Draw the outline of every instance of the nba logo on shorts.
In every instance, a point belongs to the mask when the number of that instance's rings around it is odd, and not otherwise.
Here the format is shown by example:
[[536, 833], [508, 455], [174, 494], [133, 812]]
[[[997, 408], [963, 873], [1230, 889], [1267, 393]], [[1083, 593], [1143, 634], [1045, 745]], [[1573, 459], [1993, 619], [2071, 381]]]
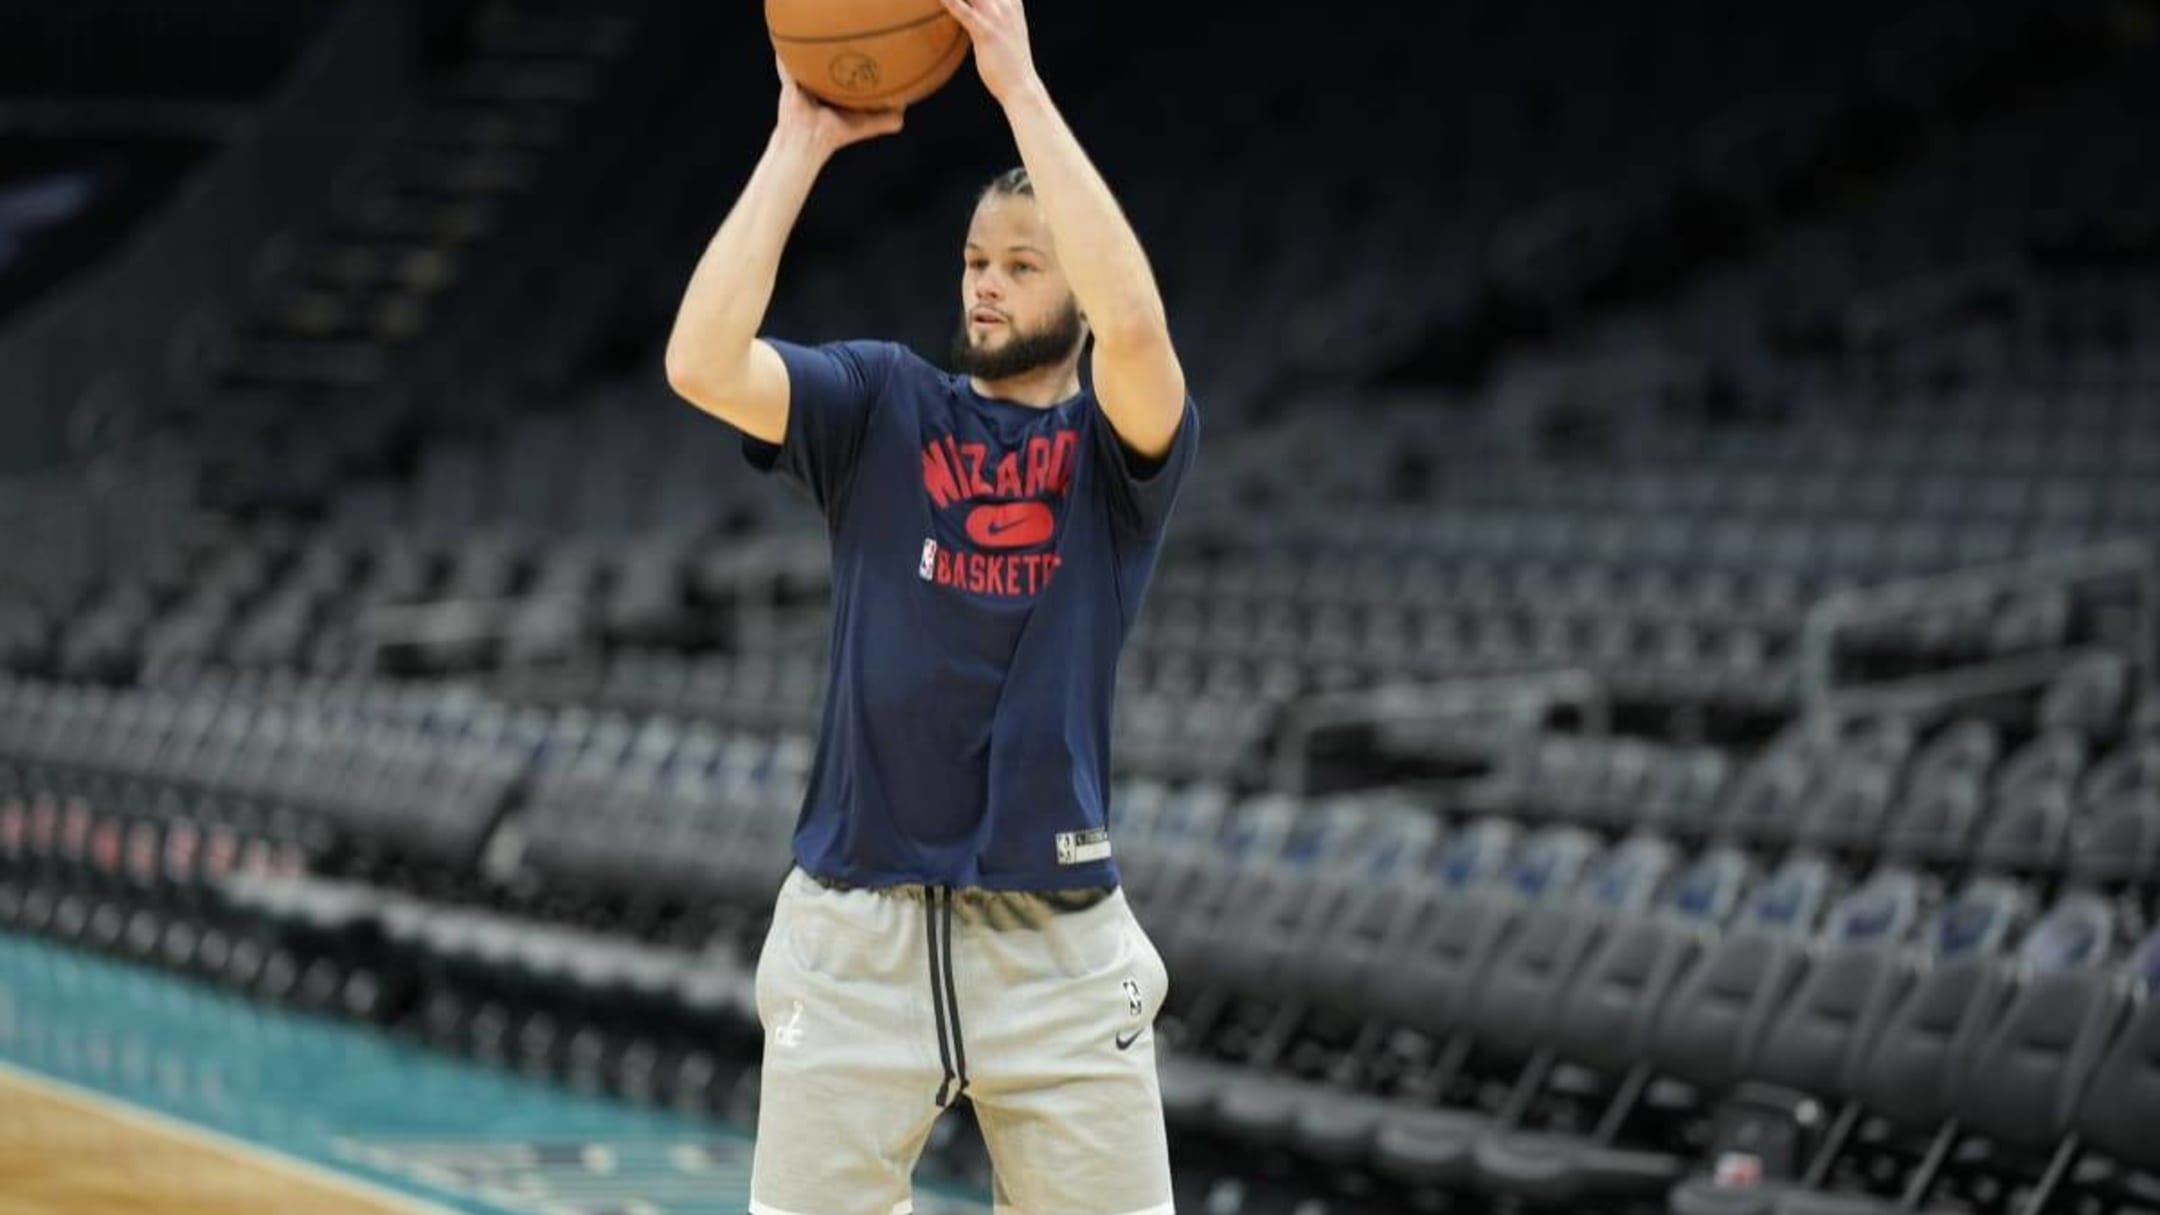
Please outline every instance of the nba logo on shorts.
[[918, 571], [920, 579], [931, 580], [934, 576], [937, 541], [933, 538], [926, 538], [923, 547]]
[[773, 1030], [773, 1039], [776, 1045], [787, 1048], [795, 1048], [801, 1044], [804, 1036], [803, 1017], [803, 1004], [799, 999], [792, 1003], [791, 1014], [787, 1020]]

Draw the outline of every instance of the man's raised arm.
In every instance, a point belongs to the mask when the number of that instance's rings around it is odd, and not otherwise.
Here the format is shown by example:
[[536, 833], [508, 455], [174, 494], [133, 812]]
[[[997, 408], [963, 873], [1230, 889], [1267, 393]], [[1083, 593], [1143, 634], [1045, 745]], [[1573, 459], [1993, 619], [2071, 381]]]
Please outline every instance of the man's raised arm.
[[1141, 243], [1107, 185], [1052, 102], [1034, 67], [1022, 0], [943, 0], [946, 9], [968, 30], [983, 83], [1004, 110], [1043, 217], [1096, 343], [1091, 367], [1100, 407], [1123, 443], [1146, 458], [1159, 458], [1169, 449], [1184, 412], [1186, 381], [1170, 338], [1164, 304]]
[[781, 68], [778, 116], [765, 152], [734, 206], [700, 258], [680, 305], [664, 357], [668, 383], [680, 396], [759, 440], [778, 445], [785, 434], [789, 397], [788, 374], [777, 352], [757, 338], [775, 286], [781, 253], [820, 170], [838, 148], [901, 129], [901, 112], [856, 113], [827, 106], [808, 95]]

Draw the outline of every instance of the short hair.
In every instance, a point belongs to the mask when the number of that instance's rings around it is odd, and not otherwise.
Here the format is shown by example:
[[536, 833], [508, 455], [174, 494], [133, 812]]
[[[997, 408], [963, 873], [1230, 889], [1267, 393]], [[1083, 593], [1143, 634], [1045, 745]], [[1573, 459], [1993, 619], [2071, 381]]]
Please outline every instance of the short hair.
[[1034, 197], [1034, 191], [1027, 169], [1023, 166], [1017, 166], [1000, 174], [985, 186], [978, 197], [978, 205], [993, 196], [1009, 197], [1016, 196]]

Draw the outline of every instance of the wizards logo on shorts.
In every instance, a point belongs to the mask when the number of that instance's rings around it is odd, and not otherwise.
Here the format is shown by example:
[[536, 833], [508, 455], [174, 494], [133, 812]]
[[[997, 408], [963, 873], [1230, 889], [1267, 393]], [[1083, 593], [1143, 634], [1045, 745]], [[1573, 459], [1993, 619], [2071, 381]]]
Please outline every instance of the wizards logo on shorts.
[[1058, 555], [1051, 550], [1059, 520], [1054, 503], [1069, 491], [1078, 433], [1069, 429], [1029, 438], [1023, 448], [1000, 452], [987, 444], [941, 436], [923, 446], [922, 467], [925, 489], [939, 511], [956, 514], [969, 545], [941, 544], [935, 537], [925, 539], [918, 572], [924, 580], [976, 593], [1003, 596], [1029, 596], [1046, 587], [1058, 564]]

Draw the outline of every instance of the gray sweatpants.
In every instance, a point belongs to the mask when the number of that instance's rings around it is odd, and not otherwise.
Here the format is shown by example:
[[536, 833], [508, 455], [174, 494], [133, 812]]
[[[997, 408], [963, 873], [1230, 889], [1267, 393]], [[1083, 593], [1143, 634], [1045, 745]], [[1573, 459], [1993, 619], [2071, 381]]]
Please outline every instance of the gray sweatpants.
[[972, 1103], [991, 1155], [998, 1215], [1170, 1215], [1173, 1201], [1152, 1026], [1168, 987], [1165, 966], [1119, 890], [1026, 894], [938, 888], [834, 889], [796, 868], [783, 883], [754, 981], [765, 1041], [750, 1207], [754, 1215], [892, 1215], [912, 1211], [909, 1180], [937, 1115], [963, 1095]]

